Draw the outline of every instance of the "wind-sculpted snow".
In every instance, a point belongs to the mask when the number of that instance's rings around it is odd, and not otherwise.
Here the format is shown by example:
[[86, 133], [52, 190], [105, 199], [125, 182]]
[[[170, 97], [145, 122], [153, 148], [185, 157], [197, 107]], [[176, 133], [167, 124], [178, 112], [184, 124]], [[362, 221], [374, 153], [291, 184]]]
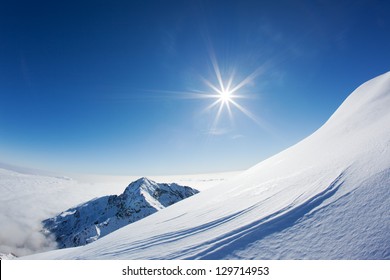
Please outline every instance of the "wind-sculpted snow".
[[390, 259], [390, 72], [367, 82], [354, 91], [322, 127], [304, 140], [233, 178], [146, 218], [118, 230], [95, 242], [82, 247], [47, 252], [28, 257], [32, 259]]
[[195, 189], [185, 186], [181, 186], [174, 183], [170, 184], [160, 184], [146, 178], [142, 178], [129, 185], [121, 195], [112, 195], [94, 199], [78, 206], [67, 210], [55, 217], [43, 221], [44, 227], [47, 233], [54, 234], [56, 240], [60, 248], [73, 247], [88, 244], [122, 227], [139, 220], [192, 195], [199, 193]]
[[229, 259], [254, 259], [258, 258], [275, 259], [372, 259], [390, 259], [390, 226], [389, 222], [390, 188], [390, 168], [369, 178], [357, 186], [353, 191], [344, 194], [330, 203], [317, 207], [306, 213], [299, 220], [287, 221], [283, 229], [271, 232], [263, 231], [259, 228], [222, 250], [217, 250], [212, 254], [206, 254], [201, 258], [217, 258], [222, 255]]
[[217, 240], [211, 240], [210, 245], [205, 250], [186, 258], [195, 259], [219, 259], [226, 258], [226, 255], [230, 254], [237, 250], [241, 245], [245, 246], [254, 242], [258, 242], [264, 238], [278, 232], [280, 232], [292, 226], [299, 220], [326, 200], [336, 193], [338, 189], [342, 186], [342, 173], [330, 186], [323, 191], [297, 206], [289, 205], [282, 209], [263, 218], [228, 233], [224, 236], [220, 236]]

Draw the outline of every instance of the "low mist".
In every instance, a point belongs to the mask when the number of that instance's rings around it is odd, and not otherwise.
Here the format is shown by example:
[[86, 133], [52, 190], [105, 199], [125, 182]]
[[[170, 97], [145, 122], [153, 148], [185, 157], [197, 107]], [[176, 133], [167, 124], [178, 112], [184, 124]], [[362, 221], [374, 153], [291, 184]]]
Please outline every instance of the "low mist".
[[0, 232], [0, 253], [12, 254], [18, 257], [55, 249], [56, 247], [56, 242], [48, 236], [45, 236], [41, 231], [42, 227], [39, 221], [33, 220], [26, 216], [18, 216], [14, 217], [9, 215], [13, 212], [4, 214], [4, 209], [1, 209], [2, 213], [0, 215], [0, 224], [5, 225]]
[[0, 235], [0, 254], [13, 254], [19, 257], [50, 250], [55, 249], [57, 244], [52, 237], [45, 235], [42, 231], [42, 221], [85, 201], [105, 193], [111, 193], [110, 188], [101, 184], [82, 184], [70, 179], [30, 174], [25, 174], [9, 170], [0, 169], [0, 222], [1, 226]]

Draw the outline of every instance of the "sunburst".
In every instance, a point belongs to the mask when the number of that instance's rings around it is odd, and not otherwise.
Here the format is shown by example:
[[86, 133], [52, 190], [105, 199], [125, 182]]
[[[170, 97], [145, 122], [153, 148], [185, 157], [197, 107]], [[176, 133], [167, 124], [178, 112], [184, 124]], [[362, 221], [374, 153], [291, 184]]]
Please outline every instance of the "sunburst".
[[242, 90], [246, 87], [253, 84], [255, 79], [265, 71], [266, 66], [264, 65], [258, 68], [250, 74], [238, 82], [234, 81], [235, 77], [235, 73], [231, 72], [227, 79], [223, 79], [220, 68], [214, 55], [210, 54], [211, 61], [215, 77], [215, 84], [209, 80], [201, 76], [201, 79], [208, 88], [207, 90], [177, 91], [157, 91], [164, 93], [166, 97], [169, 94], [173, 94], [174, 98], [195, 99], [213, 99], [215, 100], [201, 112], [210, 111], [215, 108], [217, 111], [214, 121], [211, 126], [210, 131], [215, 131], [224, 110], [227, 112], [231, 120], [233, 120], [233, 109], [237, 109], [247, 117], [263, 128], [267, 127], [262, 121], [246, 108], [239, 104], [238, 99], [250, 98], [258, 94], [248, 93], [248, 90]]
[[243, 79], [239, 83], [234, 83], [234, 72], [230, 75], [228, 79], [224, 80], [221, 73], [220, 69], [215, 56], [211, 56], [211, 60], [215, 76], [216, 76], [217, 84], [214, 84], [208, 80], [204, 78], [202, 78], [204, 82], [209, 88], [209, 89], [206, 93], [202, 94], [202, 98], [211, 98], [216, 100], [208, 106], [205, 110], [210, 110], [216, 107], [218, 107], [217, 113], [212, 127], [214, 130], [218, 123], [221, 116], [222, 112], [226, 109], [231, 119], [233, 119], [233, 113], [232, 108], [236, 108], [245, 115], [260, 125], [261, 124], [257, 117], [247, 109], [240, 105], [237, 100], [241, 98], [248, 98], [249, 96], [239, 92], [245, 87], [252, 83], [255, 78], [262, 72], [262, 68], [259, 68]]

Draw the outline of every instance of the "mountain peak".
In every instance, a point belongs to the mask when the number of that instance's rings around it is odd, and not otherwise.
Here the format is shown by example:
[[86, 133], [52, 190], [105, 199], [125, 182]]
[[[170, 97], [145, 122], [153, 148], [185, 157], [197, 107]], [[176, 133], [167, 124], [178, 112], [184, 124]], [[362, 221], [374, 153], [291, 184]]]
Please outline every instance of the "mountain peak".
[[156, 184], [156, 182], [146, 177], [142, 177], [138, 179], [137, 180], [130, 183], [127, 188], [136, 188], [142, 185], [152, 185]]
[[131, 184], [139, 182], [140, 183], [156, 183], [155, 181], [148, 179], [150, 178], [144, 177], [142, 177], [137, 180], [131, 183]]
[[140, 194], [144, 191], [148, 192], [149, 193], [153, 192], [157, 187], [158, 189], [158, 183], [154, 182], [156, 181], [151, 180], [146, 177], [141, 177], [135, 181], [131, 182], [126, 188], [123, 194], [124, 195], [136, 194]]
[[76, 207], [69, 209], [54, 217], [43, 221], [45, 232], [54, 234], [58, 243], [60, 248], [80, 246], [95, 241], [99, 238], [108, 234], [122, 227], [139, 220], [179, 201], [198, 193], [198, 191], [189, 187], [175, 184], [165, 184], [157, 183], [145, 177], [143, 177], [131, 183], [120, 196], [114, 195], [101, 197], [89, 201]]

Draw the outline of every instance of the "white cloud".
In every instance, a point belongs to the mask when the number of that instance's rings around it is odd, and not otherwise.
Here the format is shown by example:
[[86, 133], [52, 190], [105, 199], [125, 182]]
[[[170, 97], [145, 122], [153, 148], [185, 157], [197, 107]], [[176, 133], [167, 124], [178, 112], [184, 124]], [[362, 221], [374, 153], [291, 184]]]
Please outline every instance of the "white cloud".
[[206, 134], [217, 136], [225, 135], [231, 132], [231, 130], [226, 128], [213, 128], [209, 130], [208, 130]]

